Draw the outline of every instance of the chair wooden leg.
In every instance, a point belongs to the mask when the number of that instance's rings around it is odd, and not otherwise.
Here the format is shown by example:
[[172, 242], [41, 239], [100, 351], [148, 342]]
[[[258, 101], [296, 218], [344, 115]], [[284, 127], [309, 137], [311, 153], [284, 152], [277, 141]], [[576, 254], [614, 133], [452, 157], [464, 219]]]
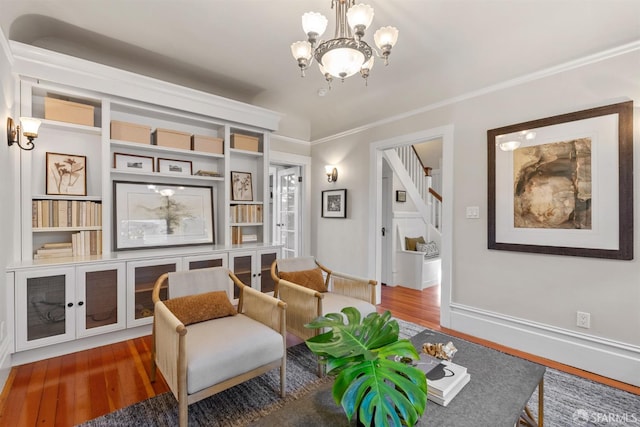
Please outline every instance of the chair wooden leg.
[[286, 367], [284, 359], [283, 362], [280, 368], [280, 386], [281, 384], [280, 391], [280, 395], [283, 399], [286, 395]]
[[181, 400], [179, 403], [179, 427], [188, 427], [188, 404], [185, 400]]

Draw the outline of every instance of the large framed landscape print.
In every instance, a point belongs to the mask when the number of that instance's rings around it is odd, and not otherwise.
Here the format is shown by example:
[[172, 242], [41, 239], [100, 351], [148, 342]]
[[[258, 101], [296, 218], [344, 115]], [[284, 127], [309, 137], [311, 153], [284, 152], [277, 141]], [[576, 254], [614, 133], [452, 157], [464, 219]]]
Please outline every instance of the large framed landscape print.
[[114, 241], [116, 250], [189, 245], [212, 244], [214, 240], [213, 220], [212, 187], [190, 186], [168, 184], [113, 181], [114, 210]]
[[633, 260], [633, 102], [629, 101], [488, 130], [488, 249], [627, 260]]

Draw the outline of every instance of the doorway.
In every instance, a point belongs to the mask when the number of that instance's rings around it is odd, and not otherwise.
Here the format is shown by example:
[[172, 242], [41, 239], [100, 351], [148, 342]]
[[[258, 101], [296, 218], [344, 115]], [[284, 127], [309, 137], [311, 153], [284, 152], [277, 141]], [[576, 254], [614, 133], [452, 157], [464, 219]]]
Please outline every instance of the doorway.
[[270, 192], [269, 209], [271, 216], [271, 234], [273, 243], [282, 245], [281, 258], [289, 258], [309, 255], [310, 247], [310, 230], [309, 223], [310, 203], [309, 199], [310, 187], [308, 176], [310, 161], [310, 157], [281, 152], [274, 151], [270, 152], [269, 174], [269, 188]]
[[[369, 252], [369, 272], [378, 282], [382, 282], [383, 240], [381, 231], [383, 226], [385, 203], [383, 203], [384, 150], [401, 146], [412, 145], [421, 142], [438, 138], [442, 139], [443, 152], [442, 157], [442, 237], [440, 254], [442, 259], [440, 324], [445, 327], [450, 327], [451, 279], [452, 264], [453, 206], [453, 126], [449, 125], [372, 143], [370, 147], [370, 204], [369, 209], [375, 214], [369, 224], [370, 247], [374, 249]], [[389, 256], [384, 249], [385, 257]], [[387, 247], [392, 248], [392, 243]]]

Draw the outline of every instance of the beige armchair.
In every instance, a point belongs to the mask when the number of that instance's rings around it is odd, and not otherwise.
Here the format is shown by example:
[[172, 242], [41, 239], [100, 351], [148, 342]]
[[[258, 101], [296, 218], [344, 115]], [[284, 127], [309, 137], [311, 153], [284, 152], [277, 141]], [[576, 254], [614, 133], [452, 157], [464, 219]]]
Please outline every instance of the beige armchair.
[[[317, 317], [326, 313], [339, 312], [345, 307], [352, 306], [357, 308], [363, 316], [376, 311], [376, 281], [357, 277], [331, 270], [316, 261], [314, 257], [296, 257], [298, 258], [276, 259], [271, 266], [271, 275], [275, 282], [274, 296], [287, 303], [287, 331], [304, 340], [318, 334], [318, 330], [305, 328], [304, 325]], [[321, 279], [326, 289], [313, 289], [296, 283], [306, 279], [300, 277], [314, 277], [319, 274], [325, 276]]]
[[[274, 369], [280, 367], [280, 395], [284, 398], [286, 383], [286, 328], [285, 303], [245, 285], [231, 272], [223, 267], [203, 269], [164, 274], [157, 279], [153, 290], [154, 312], [151, 380], [155, 382], [156, 368], [160, 370], [179, 404], [179, 426], [187, 426], [188, 405]], [[203, 313], [205, 318], [211, 316], [211, 297], [223, 298], [225, 303], [214, 304], [217, 311], [221, 305], [233, 312], [234, 308], [229, 301], [233, 296], [233, 285], [240, 287], [237, 314], [201, 321], [193, 319]], [[160, 290], [168, 286], [169, 301], [160, 301]], [[219, 292], [214, 295], [211, 291], [224, 291], [228, 295], [226, 299]], [[209, 304], [206, 311], [202, 309], [205, 303]], [[182, 322], [178, 317], [191, 320]], [[198, 322], [185, 325], [192, 321]]]

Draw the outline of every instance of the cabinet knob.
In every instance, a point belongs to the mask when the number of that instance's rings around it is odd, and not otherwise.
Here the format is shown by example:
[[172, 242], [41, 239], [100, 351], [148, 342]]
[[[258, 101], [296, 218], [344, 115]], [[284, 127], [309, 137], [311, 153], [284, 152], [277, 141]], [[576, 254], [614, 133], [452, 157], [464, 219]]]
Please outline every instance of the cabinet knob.
[[71, 303], [70, 301], [67, 305], [67, 307], [72, 307], [73, 305], [72, 301]]
[[253, 274], [253, 277], [256, 277], [256, 274]]
[[85, 302], [82, 301], [78, 302], [78, 306], [82, 306], [84, 303]]
[[256, 276], [261, 277], [261, 273], [260, 273]]

